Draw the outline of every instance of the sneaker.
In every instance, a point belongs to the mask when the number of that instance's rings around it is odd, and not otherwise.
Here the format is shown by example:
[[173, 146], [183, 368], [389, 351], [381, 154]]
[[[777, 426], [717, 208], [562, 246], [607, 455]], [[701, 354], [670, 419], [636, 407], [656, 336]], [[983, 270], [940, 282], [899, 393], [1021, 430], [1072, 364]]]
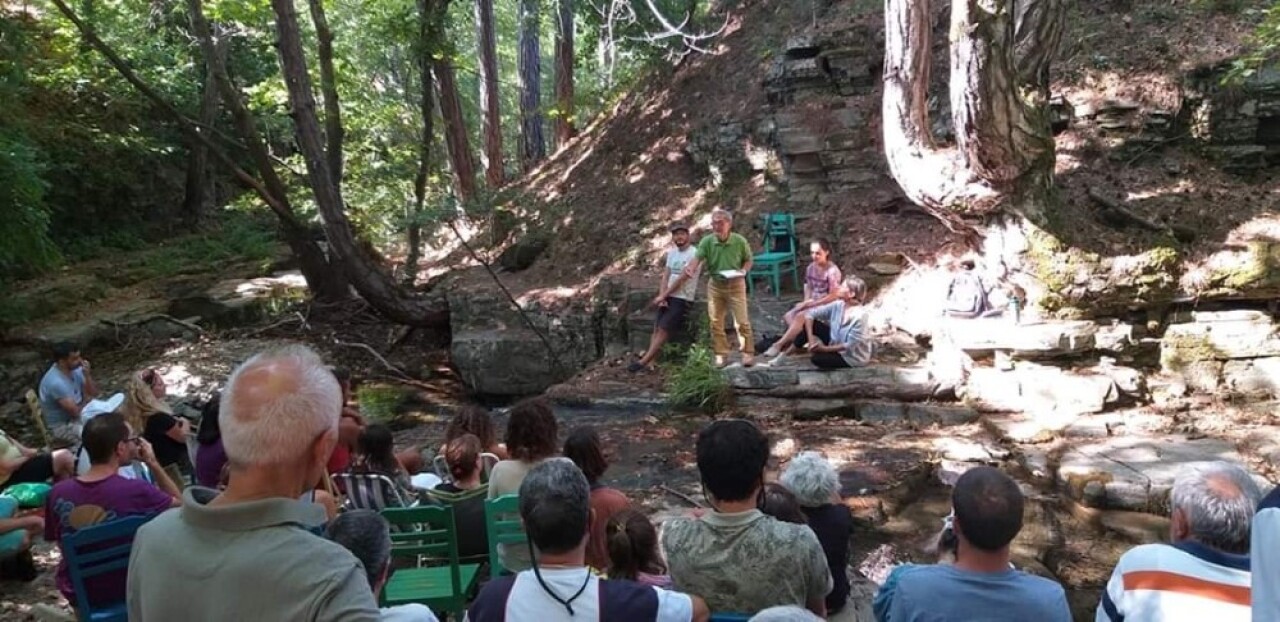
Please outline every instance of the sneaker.
[[627, 366], [627, 371], [631, 373], [638, 373], [646, 369], [645, 365], [638, 361], [635, 361]]
[[728, 361], [726, 356], [722, 355], [715, 355], [714, 360], [714, 364], [716, 368], [723, 368], [727, 365]]
[[743, 354], [741, 359], [743, 367], [753, 367], [755, 364], [755, 359], [753, 355], [747, 354]]
[[771, 345], [761, 356], [766, 359], [773, 359], [777, 357], [781, 354], [779, 349]]
[[771, 367], [785, 365], [789, 357], [786, 353], [778, 353], [765, 364]]

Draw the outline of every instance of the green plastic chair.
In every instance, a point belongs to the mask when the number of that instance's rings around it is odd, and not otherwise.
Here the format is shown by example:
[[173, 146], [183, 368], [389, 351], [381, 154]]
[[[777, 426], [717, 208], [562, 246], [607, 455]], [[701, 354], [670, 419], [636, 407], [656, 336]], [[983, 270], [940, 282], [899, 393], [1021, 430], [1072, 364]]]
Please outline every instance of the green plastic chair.
[[776, 296], [781, 294], [781, 281], [783, 272], [790, 272], [793, 286], [796, 290], [800, 289], [794, 215], [787, 213], [765, 214], [764, 221], [764, 246], [765, 252], [754, 255], [752, 268], [747, 280], [749, 293], [753, 291], [755, 278], [767, 278]]
[[525, 545], [528, 540], [523, 524], [519, 516], [518, 495], [510, 494], [487, 500], [485, 506], [485, 519], [488, 538], [490, 569], [490, 577], [496, 577], [511, 573], [502, 563], [498, 551], [498, 545]]
[[390, 508], [383, 510], [382, 514], [392, 526], [392, 558], [413, 558], [418, 567], [396, 569], [387, 582], [380, 597], [381, 605], [385, 607], [414, 603], [424, 604], [434, 610], [448, 612], [460, 620], [466, 609], [467, 603], [476, 586], [480, 564], [460, 564], [458, 557], [456, 526], [451, 506], [420, 506], [409, 508]]

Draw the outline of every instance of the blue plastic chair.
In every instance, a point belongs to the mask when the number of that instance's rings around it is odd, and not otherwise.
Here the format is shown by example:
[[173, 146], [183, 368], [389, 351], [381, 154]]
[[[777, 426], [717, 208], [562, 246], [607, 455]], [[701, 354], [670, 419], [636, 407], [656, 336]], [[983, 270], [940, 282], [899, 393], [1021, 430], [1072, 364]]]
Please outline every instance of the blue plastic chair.
[[793, 286], [796, 290], [800, 289], [796, 241], [795, 216], [788, 213], [765, 214], [764, 221], [764, 252], [754, 255], [752, 269], [747, 279], [749, 293], [753, 291], [755, 278], [767, 278], [776, 296], [781, 294], [781, 277], [784, 272], [790, 272]]
[[67, 564], [68, 575], [73, 587], [77, 616], [81, 622], [127, 621], [128, 616], [125, 593], [120, 594], [117, 602], [90, 607], [85, 583], [87, 579], [109, 573], [127, 571], [132, 544], [139, 528], [150, 520], [153, 516], [131, 516], [125, 518], [84, 528], [61, 539], [61, 550]]
[[725, 613], [713, 613], [710, 615], [709, 622], [748, 622], [752, 616], [746, 614], [730, 613]]

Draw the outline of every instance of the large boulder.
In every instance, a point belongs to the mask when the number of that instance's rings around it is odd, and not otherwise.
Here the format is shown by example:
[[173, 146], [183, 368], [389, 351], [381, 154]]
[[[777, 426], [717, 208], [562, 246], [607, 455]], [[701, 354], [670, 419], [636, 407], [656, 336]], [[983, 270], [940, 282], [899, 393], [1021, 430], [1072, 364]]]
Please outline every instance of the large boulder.
[[1081, 443], [1064, 452], [1057, 468], [1058, 483], [1074, 497], [1093, 507], [1139, 511], [1166, 514], [1169, 492], [1175, 479], [1184, 466], [1193, 463], [1219, 460], [1239, 463], [1243, 461], [1230, 442], [1209, 438], [1194, 439], [1178, 436], [1120, 436]]
[[[516, 396], [538, 393], [572, 376], [605, 353], [609, 309], [619, 306], [592, 292], [578, 292], [562, 295], [557, 291], [533, 290], [518, 298], [519, 310], [497, 289], [481, 287], [451, 290], [448, 295], [452, 333], [451, 355], [453, 364], [468, 387], [479, 395]], [[542, 336], [528, 325], [531, 321]]]
[[1101, 412], [1108, 404], [1117, 400], [1120, 394], [1114, 380], [1108, 375], [1090, 370], [1070, 370], [1020, 361], [1013, 369], [1005, 371], [994, 368], [974, 368], [960, 391], [965, 402], [981, 411], [1071, 415]]

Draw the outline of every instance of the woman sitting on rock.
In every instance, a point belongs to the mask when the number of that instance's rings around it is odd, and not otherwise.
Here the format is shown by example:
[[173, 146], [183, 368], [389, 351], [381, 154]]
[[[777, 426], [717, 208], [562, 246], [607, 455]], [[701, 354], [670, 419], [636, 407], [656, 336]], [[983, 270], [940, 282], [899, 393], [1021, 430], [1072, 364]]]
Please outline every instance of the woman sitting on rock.
[[807, 348], [811, 355], [811, 362], [820, 369], [834, 369], [861, 366], [868, 363], [874, 349], [866, 334], [865, 308], [860, 305], [866, 294], [868, 288], [863, 280], [854, 275], [845, 279], [837, 291], [837, 300], [797, 315], [784, 335], [764, 353], [770, 365], [785, 362], [784, 352], [803, 331], [807, 336]]

